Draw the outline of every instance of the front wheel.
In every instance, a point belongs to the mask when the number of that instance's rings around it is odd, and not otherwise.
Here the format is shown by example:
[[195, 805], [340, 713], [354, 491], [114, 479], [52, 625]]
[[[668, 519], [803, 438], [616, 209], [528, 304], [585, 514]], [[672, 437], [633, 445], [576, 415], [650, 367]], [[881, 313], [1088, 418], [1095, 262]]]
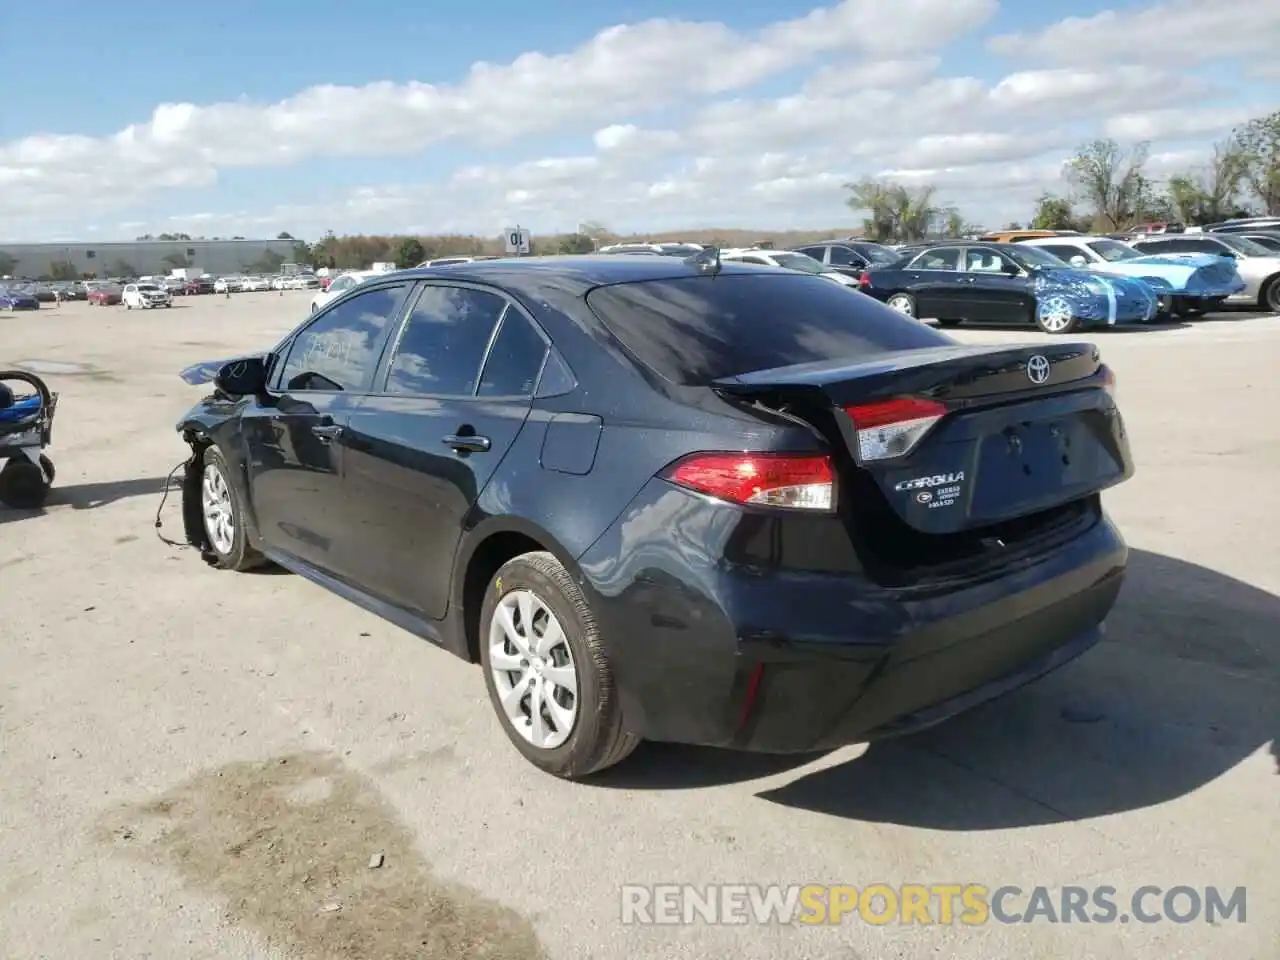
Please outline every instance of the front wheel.
[[623, 731], [614, 681], [588, 601], [562, 564], [551, 553], [538, 551], [521, 555], [505, 563], [492, 579], [485, 594], [479, 622], [481, 662], [490, 699], [507, 736], [525, 758], [545, 772], [566, 779], [579, 779], [619, 763], [635, 749], [640, 739]]
[[233, 473], [217, 446], [210, 446], [205, 450], [199, 493], [202, 523], [208, 552], [213, 556], [213, 565], [220, 569], [243, 571], [264, 565], [265, 559], [248, 544], [243, 507], [238, 490], [231, 479]]
[[1050, 334], [1067, 334], [1081, 326], [1071, 303], [1065, 296], [1053, 295], [1037, 303], [1035, 321], [1038, 328], [1043, 332]]

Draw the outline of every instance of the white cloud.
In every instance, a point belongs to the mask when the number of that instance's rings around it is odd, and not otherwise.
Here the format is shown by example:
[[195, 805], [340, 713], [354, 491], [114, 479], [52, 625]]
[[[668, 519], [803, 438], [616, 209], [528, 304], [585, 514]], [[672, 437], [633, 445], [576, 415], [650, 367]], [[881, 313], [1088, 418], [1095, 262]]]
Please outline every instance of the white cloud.
[[1263, 0], [1178, 0], [1129, 11], [1107, 10], [1090, 17], [1069, 17], [1040, 31], [998, 35], [987, 44], [992, 52], [1029, 61], [1068, 65], [1123, 63], [1192, 64], [1223, 57], [1243, 57], [1252, 54], [1274, 55], [1280, 34], [1280, 4]]
[[[552, 232], [591, 218], [620, 226], [838, 225], [849, 220], [842, 185], [861, 176], [890, 174], [911, 182], [931, 182], [976, 220], [1026, 219], [1025, 205], [1044, 189], [1061, 189], [1061, 162], [1074, 144], [1096, 136], [1157, 141], [1153, 174], [1185, 155], [1159, 143], [1215, 138], [1258, 110], [1212, 105], [1218, 87], [1184, 65], [1181, 51], [1194, 35], [1213, 33], [1191, 58], [1204, 61], [1224, 49], [1222, 29], [1234, 36], [1230, 51], [1253, 49], [1280, 19], [1265, 3], [1174, 4], [1061, 22], [1025, 36], [995, 38], [992, 49], [1027, 59], [1029, 68], [987, 77], [944, 74], [944, 48], [993, 17], [997, 0], [848, 0], [746, 33], [723, 23], [656, 20], [606, 29], [566, 54], [527, 53], [504, 65], [477, 63], [459, 82], [315, 86], [276, 103], [161, 104], [148, 120], [106, 137], [42, 134], [0, 145], [0, 220], [9, 234], [33, 237], [116, 221], [119, 235], [167, 231], [216, 235], [368, 230], [495, 231], [515, 219]], [[246, 206], [218, 182], [220, 171], [292, 167], [316, 158], [403, 157], [446, 147], [469, 161], [431, 183], [369, 184], [352, 190], [293, 192], [291, 202], [266, 210], [142, 216], [202, 189], [205, 211]], [[559, 156], [541, 156], [522, 141], [560, 138], [578, 147]], [[765, 80], [792, 90], [768, 99], [751, 93]]]
[[1195, 139], [1226, 136], [1235, 127], [1252, 118], [1264, 115], [1269, 110], [1262, 106], [1234, 106], [1196, 109], [1169, 109], [1117, 115], [1110, 118], [1104, 123], [1102, 129], [1104, 136], [1122, 141], [1137, 141]]

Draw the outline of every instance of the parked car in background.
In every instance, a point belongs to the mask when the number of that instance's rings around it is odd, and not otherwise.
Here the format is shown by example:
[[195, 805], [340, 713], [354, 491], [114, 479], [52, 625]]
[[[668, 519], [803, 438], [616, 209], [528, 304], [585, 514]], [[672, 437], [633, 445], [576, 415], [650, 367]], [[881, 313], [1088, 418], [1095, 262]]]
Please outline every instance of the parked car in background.
[[1273, 230], [1261, 231], [1240, 231], [1232, 235], [1242, 237], [1271, 251], [1280, 256], [1280, 226]]
[[218, 294], [236, 293], [242, 292], [244, 283], [244, 277], [237, 275], [229, 275], [231, 276], [219, 277], [214, 283], [214, 292]]
[[610, 255], [621, 254], [631, 254], [668, 256], [684, 258], [693, 255], [705, 249], [702, 244], [667, 242], [655, 243], [640, 243], [627, 242], [602, 246], [595, 252], [602, 254]]
[[722, 259], [742, 263], [787, 269], [821, 276], [845, 286], [858, 287], [857, 279], [822, 263], [811, 256], [799, 252], [782, 250], [738, 249], [721, 251]]
[[1015, 243], [1030, 239], [1038, 239], [1048, 237], [1071, 235], [1078, 235], [1078, 231], [1065, 231], [1025, 229], [996, 231], [984, 234], [978, 239], [985, 242]]
[[83, 301], [87, 299], [87, 289], [82, 281], [62, 281], [51, 284], [51, 288], [63, 301]]
[[1220, 233], [1231, 233], [1261, 230], [1280, 230], [1280, 217], [1250, 217], [1230, 220], [1208, 225], [1203, 228], [1203, 232]]
[[864, 270], [877, 266], [886, 266], [897, 262], [901, 258], [898, 252], [887, 246], [868, 241], [853, 240], [821, 241], [823, 242], [798, 247], [796, 252], [804, 254], [837, 271], [856, 280]]
[[385, 275], [379, 272], [368, 270], [366, 271], [353, 271], [341, 274], [332, 278], [328, 287], [317, 292], [311, 302], [311, 312], [315, 313], [333, 300], [346, 293], [369, 278], [374, 276]]
[[55, 301], [56, 297], [54, 292], [53, 283], [41, 282], [25, 287], [26, 291], [37, 298], [40, 303], [50, 303]]
[[285, 284], [284, 289], [297, 290], [319, 290], [321, 287], [320, 279], [314, 274], [310, 273], [305, 273], [292, 276], [287, 279]]
[[111, 284], [100, 283], [92, 285], [89, 290], [87, 298], [89, 303], [96, 306], [106, 306], [120, 304], [122, 300], [122, 287]]
[[1045, 333], [1064, 334], [1086, 327], [1152, 321], [1158, 314], [1157, 294], [1140, 279], [1104, 275], [1072, 267], [1049, 252], [1021, 243], [974, 243], [943, 242], [923, 249], [891, 266], [873, 268], [862, 275], [859, 289], [902, 313], [923, 318], [933, 318], [946, 327], [964, 322], [988, 324], [1034, 324]]
[[1110, 238], [1097, 236], [1078, 236], [1035, 239], [1024, 241], [1025, 245], [1043, 249], [1072, 265], [1100, 272], [1140, 278], [1153, 288], [1161, 298], [1161, 313], [1182, 316], [1196, 316], [1209, 312], [1231, 296], [1244, 290], [1246, 285], [1232, 262], [1218, 256], [1169, 257], [1145, 254], [1133, 246]]
[[271, 560], [480, 666], [497, 722], [524, 759], [559, 778], [580, 779], [621, 761], [644, 739], [799, 754], [901, 734], [938, 722], [1040, 677], [1096, 645], [1122, 584], [1128, 549], [1101, 506], [1100, 494], [1132, 476], [1133, 462], [1110, 371], [1093, 344], [966, 345], [813, 275], [667, 257], [583, 256], [500, 261], [384, 275], [354, 289], [258, 356], [193, 365], [182, 378], [215, 389], [177, 422], [190, 455], [182, 490], [187, 537], [216, 568], [244, 571]]
[[1214, 255], [1232, 260], [1245, 285], [1244, 289], [1228, 297], [1226, 303], [1254, 306], [1260, 309], [1280, 314], [1280, 255], [1265, 247], [1241, 236], [1230, 233], [1208, 233], [1173, 237], [1158, 237], [1134, 241], [1134, 247], [1145, 254], [1184, 255]]
[[172, 299], [167, 289], [156, 283], [147, 282], [125, 285], [120, 298], [127, 309], [147, 309], [172, 306]]
[[478, 261], [500, 259], [495, 256], [446, 256], [425, 261], [417, 266], [422, 267], [435, 267], [469, 263]]
[[36, 310], [40, 308], [40, 302], [33, 291], [16, 286], [10, 287], [0, 286], [0, 308], [12, 312], [23, 310]]
[[271, 279], [267, 277], [257, 276], [245, 278], [242, 284], [242, 290], [245, 292], [256, 292], [267, 291], [271, 289]]

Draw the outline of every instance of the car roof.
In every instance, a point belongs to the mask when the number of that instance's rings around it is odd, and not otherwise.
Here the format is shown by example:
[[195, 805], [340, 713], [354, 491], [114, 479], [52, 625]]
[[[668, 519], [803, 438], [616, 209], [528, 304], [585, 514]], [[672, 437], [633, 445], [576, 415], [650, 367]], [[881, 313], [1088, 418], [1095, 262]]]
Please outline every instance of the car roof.
[[[606, 255], [562, 255], [542, 257], [506, 258], [426, 268], [411, 268], [387, 275], [400, 279], [429, 279], [445, 277], [495, 285], [516, 293], [539, 297], [551, 290], [583, 297], [593, 288], [612, 284], [704, 276], [703, 270], [679, 257], [631, 257]], [[793, 271], [742, 264], [724, 260], [721, 273], [729, 275], [759, 276], [762, 270], [773, 269], [781, 275], [793, 275]]]

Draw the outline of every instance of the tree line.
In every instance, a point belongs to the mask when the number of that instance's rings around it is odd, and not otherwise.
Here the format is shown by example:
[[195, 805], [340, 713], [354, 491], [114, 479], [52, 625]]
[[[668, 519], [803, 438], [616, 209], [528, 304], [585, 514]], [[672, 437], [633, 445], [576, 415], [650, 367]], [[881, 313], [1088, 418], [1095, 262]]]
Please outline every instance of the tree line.
[[[1212, 157], [1205, 165], [1170, 176], [1161, 184], [1147, 175], [1150, 143], [1125, 148], [1112, 139], [1097, 139], [1080, 146], [1064, 166], [1064, 193], [1045, 193], [1038, 199], [1036, 209], [1028, 224], [1013, 222], [1004, 227], [1111, 233], [1149, 222], [1178, 222], [1192, 227], [1255, 214], [1280, 215], [1280, 110], [1237, 127], [1223, 142], [1215, 145]], [[870, 178], [846, 185], [849, 208], [870, 214], [862, 221], [866, 238], [884, 242], [908, 242], [932, 236], [959, 236], [982, 232], [983, 228], [967, 224], [956, 208], [937, 201], [938, 190], [930, 185], [911, 187]]]

